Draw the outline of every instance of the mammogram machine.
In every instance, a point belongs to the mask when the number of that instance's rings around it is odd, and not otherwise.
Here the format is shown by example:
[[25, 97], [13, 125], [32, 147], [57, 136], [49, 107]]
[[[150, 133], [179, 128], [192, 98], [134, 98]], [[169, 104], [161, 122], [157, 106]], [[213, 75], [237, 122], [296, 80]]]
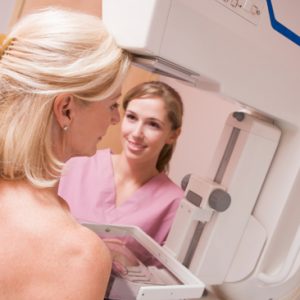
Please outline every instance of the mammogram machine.
[[[157, 299], [198, 299], [263, 300], [300, 299], [299, 285], [300, 281], [300, 176], [299, 172], [300, 152], [300, 25], [299, 20], [300, 2], [288, 0], [103, 0], [103, 18], [108, 28], [115, 36], [118, 44], [134, 54], [134, 63], [149, 70], [178, 79], [197, 88], [213, 91], [239, 102], [241, 109], [228, 117], [212, 162], [211, 169], [204, 179], [191, 174], [184, 179], [185, 194], [165, 245], [160, 247], [132, 228], [91, 228], [101, 234], [114, 231], [114, 236], [121, 236], [126, 232], [136, 237], [160, 261], [153, 269], [163, 266], [165, 282], [154, 282], [152, 286], [156, 291]], [[151, 299], [136, 286], [135, 299]], [[115, 288], [120, 288], [125, 281], [115, 282]], [[141, 282], [140, 286], [150, 289], [151, 285]], [[167, 282], [171, 278], [175, 280], [170, 286]], [[209, 292], [203, 294], [204, 286]]]

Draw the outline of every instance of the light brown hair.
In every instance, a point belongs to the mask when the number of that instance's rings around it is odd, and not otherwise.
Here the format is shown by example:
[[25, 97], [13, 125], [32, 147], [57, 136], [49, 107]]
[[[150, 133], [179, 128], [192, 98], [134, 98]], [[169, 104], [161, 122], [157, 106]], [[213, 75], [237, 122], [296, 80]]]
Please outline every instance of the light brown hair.
[[[159, 81], [152, 81], [148, 82], [145, 82], [138, 85], [129, 90], [124, 97], [123, 102], [123, 108], [125, 111], [130, 101], [135, 99], [152, 97], [156, 97], [160, 99], [164, 102], [167, 113], [168, 119], [171, 124], [171, 129], [174, 130], [180, 129], [182, 125], [183, 111], [183, 105], [181, 97], [177, 91], [166, 83]], [[175, 148], [176, 142], [172, 144], [165, 144], [160, 153], [156, 166], [157, 170], [160, 172], [164, 171], [167, 172], [169, 168], [169, 163]]]

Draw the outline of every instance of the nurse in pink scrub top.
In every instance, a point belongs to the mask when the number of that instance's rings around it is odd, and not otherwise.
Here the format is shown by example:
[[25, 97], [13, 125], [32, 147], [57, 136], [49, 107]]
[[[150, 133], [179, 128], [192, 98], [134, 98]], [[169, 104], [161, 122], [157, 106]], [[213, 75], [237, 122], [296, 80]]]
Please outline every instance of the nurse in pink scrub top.
[[[124, 97], [123, 106], [125, 112], [121, 128], [123, 149], [120, 155], [112, 154], [109, 149], [97, 151], [94, 156], [73, 158], [66, 164], [65, 172], [60, 181], [59, 193], [69, 204], [72, 213], [78, 220], [104, 224], [111, 224], [134, 225], [139, 227], [160, 244], [163, 244], [167, 236], [180, 201], [183, 196], [183, 192], [167, 175], [168, 167], [176, 142], [181, 130], [183, 111], [183, 106], [180, 95], [170, 86], [162, 82], [153, 81], [140, 84], [131, 89]], [[134, 251], [143, 262], [147, 263], [148, 257], [144, 251], [136, 245], [129, 245], [130, 249]]]

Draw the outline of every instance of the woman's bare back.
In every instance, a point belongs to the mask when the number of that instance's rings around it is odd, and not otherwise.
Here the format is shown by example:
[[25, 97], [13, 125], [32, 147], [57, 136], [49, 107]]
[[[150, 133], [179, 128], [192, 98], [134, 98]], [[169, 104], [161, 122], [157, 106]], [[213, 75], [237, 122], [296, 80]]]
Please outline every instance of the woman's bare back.
[[0, 187], [0, 299], [12, 300], [59, 299], [86, 300], [103, 299], [110, 274], [111, 262], [109, 251], [101, 240], [92, 232], [78, 224], [71, 216], [63, 201], [55, 196], [52, 191], [43, 189], [37, 190], [22, 182], [5, 182], [1, 181]]

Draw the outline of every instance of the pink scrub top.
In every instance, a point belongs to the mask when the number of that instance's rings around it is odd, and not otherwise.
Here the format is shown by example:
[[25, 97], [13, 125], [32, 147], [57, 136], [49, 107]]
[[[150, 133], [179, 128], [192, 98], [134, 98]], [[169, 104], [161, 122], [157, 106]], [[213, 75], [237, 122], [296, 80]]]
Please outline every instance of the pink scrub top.
[[[99, 150], [93, 157], [75, 157], [69, 160], [67, 163], [59, 184], [59, 195], [68, 202], [72, 213], [78, 221], [87, 221], [100, 224], [134, 225], [139, 227], [160, 244], [163, 244], [169, 231], [180, 201], [183, 196], [183, 190], [176, 185], [165, 173], [161, 173], [152, 178], [141, 187], [128, 199], [119, 206], [115, 205], [116, 190], [111, 156], [111, 152], [108, 148], [104, 150]], [[142, 254], [142, 249], [136, 249], [135, 253]]]

